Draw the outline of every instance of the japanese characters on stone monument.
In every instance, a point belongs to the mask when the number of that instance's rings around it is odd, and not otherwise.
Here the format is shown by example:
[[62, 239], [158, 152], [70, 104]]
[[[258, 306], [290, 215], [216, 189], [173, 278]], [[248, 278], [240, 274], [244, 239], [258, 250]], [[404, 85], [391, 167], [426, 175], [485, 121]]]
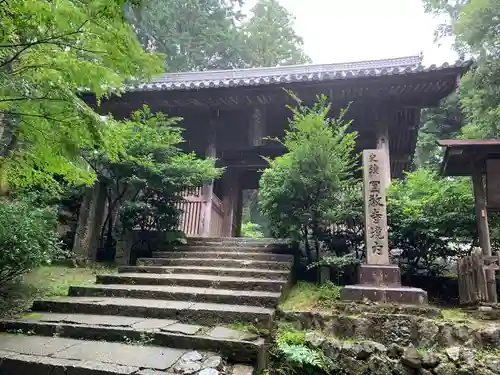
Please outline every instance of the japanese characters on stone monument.
[[389, 264], [388, 238], [386, 206], [386, 185], [385, 181], [386, 171], [385, 155], [383, 150], [363, 150], [363, 169], [364, 191], [365, 213], [365, 225], [366, 231], [365, 236], [365, 240], [367, 252], [367, 264]]

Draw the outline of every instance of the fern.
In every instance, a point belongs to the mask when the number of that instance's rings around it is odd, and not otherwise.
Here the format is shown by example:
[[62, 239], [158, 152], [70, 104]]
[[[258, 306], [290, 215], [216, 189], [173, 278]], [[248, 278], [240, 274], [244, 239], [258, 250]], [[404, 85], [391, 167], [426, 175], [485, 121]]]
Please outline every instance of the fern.
[[324, 359], [321, 353], [310, 348], [304, 345], [298, 344], [290, 344], [282, 340], [277, 340], [277, 348], [280, 354], [284, 356], [286, 360], [299, 367], [303, 369], [309, 367], [311, 367], [327, 371], [327, 367]]

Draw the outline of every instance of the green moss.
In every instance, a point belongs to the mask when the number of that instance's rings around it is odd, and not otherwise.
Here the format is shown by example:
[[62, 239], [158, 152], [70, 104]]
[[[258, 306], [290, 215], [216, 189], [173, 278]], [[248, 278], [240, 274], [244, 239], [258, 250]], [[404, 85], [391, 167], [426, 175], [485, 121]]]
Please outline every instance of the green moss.
[[285, 310], [309, 310], [315, 308], [328, 308], [335, 304], [340, 298], [340, 291], [341, 287], [332, 283], [327, 283], [319, 285], [317, 284], [299, 281], [292, 289], [287, 299], [281, 303], [281, 307]]
[[226, 325], [226, 327], [239, 331], [255, 334], [265, 337], [269, 335], [269, 330], [263, 328], [257, 327], [251, 323], [243, 322], [237, 322]]
[[42, 266], [32, 271], [17, 282], [3, 286], [0, 292], [0, 317], [16, 317], [20, 316], [30, 308], [33, 300], [41, 298], [63, 296], [67, 295], [69, 286], [74, 285], [87, 285], [95, 283], [95, 277], [99, 274], [116, 272], [115, 267], [96, 264], [88, 267], [72, 267], [56, 265], [52, 266]]

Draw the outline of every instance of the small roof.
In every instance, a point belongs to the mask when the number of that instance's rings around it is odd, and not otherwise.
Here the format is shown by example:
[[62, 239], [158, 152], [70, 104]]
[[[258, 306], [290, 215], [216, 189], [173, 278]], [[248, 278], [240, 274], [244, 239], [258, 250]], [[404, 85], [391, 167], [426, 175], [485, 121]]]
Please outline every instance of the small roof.
[[437, 141], [438, 145], [446, 148], [445, 154], [441, 166], [441, 174], [448, 176], [470, 176], [475, 169], [479, 168], [484, 169], [486, 160], [492, 158], [500, 158], [500, 139], [493, 139], [479, 140], [475, 139], [473, 140], [441, 140]]
[[157, 77], [147, 83], [139, 83], [128, 85], [126, 91], [138, 91], [191, 90], [226, 87], [237, 87], [258, 86], [298, 82], [329, 81], [365, 77], [372, 77], [402, 75], [443, 70], [451, 68], [462, 68], [467, 71], [473, 61], [458, 61], [453, 64], [445, 63], [440, 66], [432, 65], [426, 67], [421, 64], [422, 56], [408, 56], [404, 57], [376, 60], [327, 64], [312, 64], [244, 69], [220, 70], [193, 72], [167, 73]]

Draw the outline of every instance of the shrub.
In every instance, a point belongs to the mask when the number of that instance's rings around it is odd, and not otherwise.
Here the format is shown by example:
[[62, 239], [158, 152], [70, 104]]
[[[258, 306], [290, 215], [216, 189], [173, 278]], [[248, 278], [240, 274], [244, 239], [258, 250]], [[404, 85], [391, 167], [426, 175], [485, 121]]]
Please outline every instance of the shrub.
[[441, 274], [446, 268], [446, 261], [469, 251], [477, 240], [477, 232], [475, 220], [474, 202], [470, 180], [459, 178], [441, 178], [436, 171], [421, 168], [407, 174], [403, 180], [394, 180], [389, 190], [388, 212], [389, 238], [390, 248], [402, 250], [399, 259], [400, 264], [407, 273], [414, 274], [423, 271], [432, 275]]
[[[328, 118], [330, 107], [323, 96], [312, 108], [304, 107], [299, 103], [298, 108], [292, 108], [293, 117], [285, 134], [282, 144], [286, 147], [287, 151], [284, 155], [269, 161], [270, 165], [263, 173], [260, 183], [260, 193], [261, 211], [270, 224], [270, 228], [274, 236], [285, 237], [303, 241], [309, 261], [317, 260], [320, 248], [320, 238], [323, 228], [331, 224], [336, 208], [341, 202], [344, 188], [351, 179], [356, 160], [353, 154], [355, 145], [356, 133], [347, 131], [350, 123], [344, 120], [344, 110], [337, 119]], [[313, 246], [309, 245], [311, 236], [313, 240]], [[313, 247], [316, 252], [313, 256]]]
[[254, 223], [250, 222], [247, 222], [242, 224], [242, 235], [243, 237], [256, 238], [262, 238], [265, 236], [264, 235], [259, 224]]
[[50, 262], [60, 253], [59, 240], [55, 230], [57, 221], [56, 211], [49, 208], [39, 208], [26, 201], [16, 201], [0, 200], [0, 287], [13, 280], [41, 264]]

